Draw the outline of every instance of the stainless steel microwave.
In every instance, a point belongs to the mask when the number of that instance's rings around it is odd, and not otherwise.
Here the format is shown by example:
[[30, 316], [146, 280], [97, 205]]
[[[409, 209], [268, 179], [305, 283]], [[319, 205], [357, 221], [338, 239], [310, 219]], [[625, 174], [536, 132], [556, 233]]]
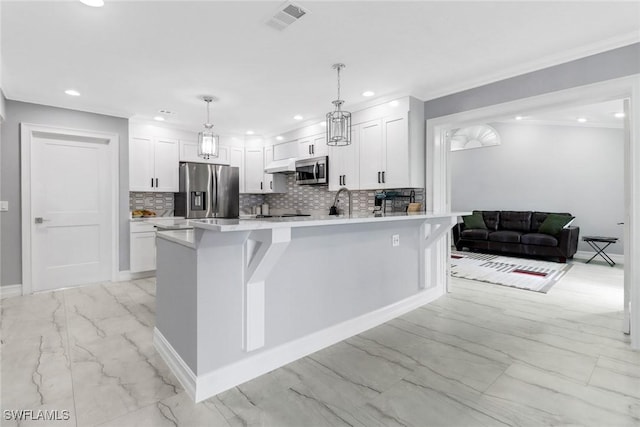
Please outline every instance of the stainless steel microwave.
[[328, 166], [328, 156], [322, 156], [324, 157], [319, 157], [301, 160], [296, 161], [295, 165], [296, 171], [296, 184], [313, 185], [327, 185], [329, 181]]

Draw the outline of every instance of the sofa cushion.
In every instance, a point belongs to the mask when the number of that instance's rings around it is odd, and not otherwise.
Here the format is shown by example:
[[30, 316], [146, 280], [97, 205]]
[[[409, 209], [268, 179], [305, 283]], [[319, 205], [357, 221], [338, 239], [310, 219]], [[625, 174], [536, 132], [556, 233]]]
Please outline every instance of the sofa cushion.
[[473, 213], [479, 212], [482, 213], [483, 218], [486, 226], [489, 230], [494, 231], [498, 230], [499, 218], [499, 211], [473, 211]]
[[462, 217], [466, 228], [469, 229], [487, 229], [483, 218], [482, 213], [474, 211], [471, 215], [467, 215]]
[[520, 238], [523, 233], [518, 231], [504, 230], [498, 230], [500, 231], [491, 232], [488, 237], [488, 240], [493, 241], [507, 243], [520, 243]]
[[532, 211], [500, 211], [500, 223], [499, 230], [509, 230], [514, 231], [529, 232], [531, 228], [531, 223]]
[[[545, 220], [550, 213], [548, 212], [533, 212], [531, 223], [531, 231], [535, 233], [536, 232], [538, 232], [540, 226]], [[569, 213], [558, 213], [556, 214], [571, 216], [571, 214]]]
[[460, 234], [461, 238], [473, 240], [487, 240], [489, 234], [489, 230], [485, 229], [465, 229]]
[[575, 218], [571, 215], [557, 214], [550, 213], [539, 227], [538, 232], [554, 236], [559, 234], [563, 230], [561, 229]]
[[521, 236], [521, 243], [524, 244], [540, 246], [549, 246], [553, 247], [558, 246], [558, 240], [554, 237], [550, 235], [546, 234], [538, 233], [529, 233]]

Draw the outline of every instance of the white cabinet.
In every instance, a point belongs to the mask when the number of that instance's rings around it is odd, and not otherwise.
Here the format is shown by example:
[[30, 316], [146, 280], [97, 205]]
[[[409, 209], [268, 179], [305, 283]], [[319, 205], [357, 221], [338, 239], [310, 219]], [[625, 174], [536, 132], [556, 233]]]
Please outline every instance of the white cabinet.
[[229, 147], [229, 165], [233, 167], [239, 167], [239, 193], [245, 193], [245, 177], [244, 173], [245, 169], [244, 164], [244, 148], [240, 147]]
[[286, 177], [282, 174], [266, 174], [264, 171], [265, 166], [273, 160], [274, 148], [272, 146], [263, 148], [245, 148], [245, 193], [281, 193], [286, 192]]
[[230, 163], [230, 147], [222, 145], [219, 145], [219, 153], [218, 157], [207, 159], [198, 156], [198, 142], [181, 140], [179, 144], [180, 148], [180, 153], [179, 155], [180, 161], [187, 162], [193, 162], [229, 165]]
[[384, 188], [382, 176], [384, 167], [383, 155], [384, 153], [382, 131], [382, 120], [379, 119], [360, 124], [355, 128], [358, 133], [360, 149], [359, 152], [359, 187], [362, 189], [373, 189]]
[[328, 147], [329, 151], [329, 191], [336, 191], [341, 187], [346, 187], [351, 190], [360, 189], [360, 184], [358, 164], [359, 156], [359, 126], [352, 126], [352, 144], [345, 146], [332, 146]]
[[135, 136], [129, 140], [129, 183], [130, 191], [159, 192], [178, 192], [178, 184], [179, 143], [177, 139]]
[[297, 139], [292, 141], [285, 142], [283, 143], [277, 144], [273, 146], [274, 150], [274, 160], [281, 160], [291, 158], [298, 158], [298, 143]]
[[298, 153], [297, 158], [303, 159], [308, 158], [319, 157], [328, 155], [328, 147], [326, 143], [326, 134], [320, 134], [314, 136], [298, 139]]
[[134, 273], [139, 272], [156, 270], [156, 231], [154, 225], [141, 222], [132, 222], [130, 226], [130, 272]]
[[388, 116], [358, 125], [359, 133], [359, 149], [360, 189], [407, 188], [424, 186], [424, 133], [418, 133], [410, 137], [409, 114], [405, 113]]
[[[287, 190], [286, 177], [285, 175], [280, 173], [274, 174], [270, 174], [264, 173], [263, 183], [264, 193], [286, 193]], [[274, 146], [269, 146], [264, 148], [263, 173], [265, 167], [274, 160]]]

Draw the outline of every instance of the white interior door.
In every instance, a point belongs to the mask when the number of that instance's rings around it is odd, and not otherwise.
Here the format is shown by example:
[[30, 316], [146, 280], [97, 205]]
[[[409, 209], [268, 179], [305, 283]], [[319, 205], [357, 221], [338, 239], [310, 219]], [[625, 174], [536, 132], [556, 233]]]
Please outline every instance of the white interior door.
[[34, 132], [31, 138], [31, 255], [32, 287], [33, 292], [110, 280], [112, 245], [111, 164], [108, 140], [103, 139]]

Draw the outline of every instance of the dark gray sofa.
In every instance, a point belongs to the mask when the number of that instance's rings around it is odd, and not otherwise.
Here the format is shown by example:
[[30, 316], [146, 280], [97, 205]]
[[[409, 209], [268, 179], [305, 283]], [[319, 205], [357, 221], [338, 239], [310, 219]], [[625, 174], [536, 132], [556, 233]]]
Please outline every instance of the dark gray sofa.
[[537, 257], [544, 257], [555, 258], [564, 263], [568, 259], [572, 258], [577, 251], [579, 232], [579, 227], [573, 226], [564, 227], [556, 236], [537, 232], [549, 213], [545, 212], [525, 211], [473, 211], [481, 213], [487, 228], [467, 229], [463, 223], [458, 223], [453, 230], [454, 244], [459, 251], [465, 248], [472, 250]]

